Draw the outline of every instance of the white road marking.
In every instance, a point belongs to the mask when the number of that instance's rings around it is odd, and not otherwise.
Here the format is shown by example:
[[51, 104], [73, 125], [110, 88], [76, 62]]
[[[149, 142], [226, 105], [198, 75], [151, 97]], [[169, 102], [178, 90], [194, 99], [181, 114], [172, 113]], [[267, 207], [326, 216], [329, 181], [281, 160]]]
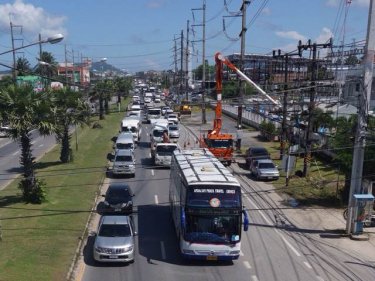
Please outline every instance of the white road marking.
[[252, 277], [251, 277], [253, 281], [258, 281], [258, 279], [256, 275], [252, 275]]
[[308, 262], [304, 261], [305, 266], [310, 269], [312, 269], [312, 267]]
[[245, 261], [243, 262], [246, 268], [251, 269], [251, 266], [249, 262], [247, 261]]
[[244, 254], [241, 250], [240, 252], [240, 256], [244, 256]]
[[45, 144], [41, 144], [37, 147], [43, 147], [44, 145]]
[[13, 153], [12, 156], [17, 156], [15, 155], [19, 154], [20, 151], [17, 151]]
[[301, 255], [290, 243], [280, 232], [276, 230], [276, 232], [282, 239], [287, 246], [294, 252], [296, 256], [300, 257]]
[[35, 140], [31, 142], [31, 145], [34, 145], [36, 142], [36, 140]]
[[158, 199], [158, 195], [154, 195], [155, 203], [156, 204], [158, 205], [159, 203]]
[[160, 242], [161, 246], [161, 251], [162, 259], [165, 260], [166, 258], [166, 253], [164, 243], [163, 241]]
[[316, 276], [319, 281], [325, 281], [325, 279], [320, 276]]
[[150, 159], [152, 156], [150, 152], [149, 157]]
[[151, 169], [151, 173], [153, 177], [155, 174], [153, 169]]

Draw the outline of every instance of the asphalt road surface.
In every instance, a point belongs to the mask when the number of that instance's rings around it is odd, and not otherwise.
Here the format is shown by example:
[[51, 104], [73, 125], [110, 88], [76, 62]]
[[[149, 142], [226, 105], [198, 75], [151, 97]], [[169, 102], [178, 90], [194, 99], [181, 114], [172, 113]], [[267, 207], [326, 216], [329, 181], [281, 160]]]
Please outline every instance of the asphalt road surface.
[[[124, 181], [128, 183], [135, 193], [134, 204], [137, 208], [134, 219], [138, 235], [136, 239], [136, 254], [134, 263], [128, 264], [97, 263], [92, 260], [93, 235], [88, 238], [84, 251], [84, 267], [81, 279], [85, 281], [120, 280], [164, 280], [168, 281], [203, 280], [219, 281], [224, 280], [248, 281], [267, 280], [309, 281], [336, 280], [375, 280], [374, 269], [365, 265], [354, 252], [348, 253], [322, 240], [311, 230], [296, 229], [283, 214], [281, 210], [274, 208], [275, 204], [265, 193], [258, 191], [267, 189], [267, 184], [262, 182], [255, 182], [234, 163], [230, 168], [238, 176], [243, 188], [243, 200], [245, 207], [249, 209], [250, 223], [249, 232], [243, 232], [242, 239], [242, 250], [239, 260], [231, 262], [206, 262], [198, 261], [188, 262], [182, 259], [179, 253], [178, 244], [170, 215], [168, 199], [169, 181], [169, 170], [156, 168], [151, 165], [148, 132], [150, 125], [144, 125], [141, 142], [135, 152], [137, 161], [136, 178], [125, 178], [109, 179], [113, 181]], [[180, 145], [188, 144], [191, 146], [195, 145], [191, 133], [182, 127]], [[222, 126], [229, 132], [235, 132], [235, 121], [225, 119]], [[212, 120], [212, 116], [208, 116], [208, 120]]]

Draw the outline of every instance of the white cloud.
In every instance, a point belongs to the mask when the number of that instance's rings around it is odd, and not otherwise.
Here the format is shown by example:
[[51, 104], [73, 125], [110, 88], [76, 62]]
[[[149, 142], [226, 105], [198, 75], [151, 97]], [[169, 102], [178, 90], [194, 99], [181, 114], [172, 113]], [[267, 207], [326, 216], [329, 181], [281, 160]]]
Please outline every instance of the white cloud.
[[163, 6], [165, 1], [166, 0], [151, 0], [146, 3], [146, 7], [152, 9], [157, 9]]
[[323, 27], [321, 32], [316, 39], [316, 42], [319, 43], [324, 43], [328, 41], [329, 41], [329, 39], [333, 37], [333, 33], [332, 32], [329, 28], [325, 27]]
[[29, 33], [34, 35], [40, 33], [44, 38], [57, 33], [62, 33], [65, 37], [67, 33], [63, 25], [67, 17], [62, 16], [58, 16], [52, 15], [47, 12], [42, 8], [34, 6], [31, 4], [24, 3], [23, 0], [17, 0], [12, 4], [6, 4], [0, 5], [0, 29], [9, 29], [9, 25], [10, 19], [14, 25], [18, 25], [22, 26], [24, 32]]
[[265, 7], [262, 11], [261, 13], [265, 15], [267, 15], [267, 16], [272, 14], [271, 9], [267, 7]]
[[276, 35], [280, 37], [289, 39], [298, 40], [302, 40], [302, 41], [306, 40], [306, 37], [302, 35], [295, 31], [276, 31]]

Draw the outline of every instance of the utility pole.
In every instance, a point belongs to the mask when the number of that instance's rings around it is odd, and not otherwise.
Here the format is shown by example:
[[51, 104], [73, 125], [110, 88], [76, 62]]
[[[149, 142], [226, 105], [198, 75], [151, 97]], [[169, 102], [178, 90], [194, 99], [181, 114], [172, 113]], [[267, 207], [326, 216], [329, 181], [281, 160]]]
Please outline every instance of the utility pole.
[[66, 44], [64, 44], [64, 48], [65, 62], [65, 77], [66, 87], [68, 86], [68, 82], [67, 69], [67, 53]]
[[[250, 4], [250, 1], [244, 0], [243, 1], [240, 11], [241, 9], [242, 15], [242, 24], [241, 31], [239, 35], [241, 38], [241, 45], [240, 62], [240, 66], [239, 68], [241, 72], [244, 72], [244, 62], [245, 48], [246, 30], [247, 32], [246, 23], [246, 13], [247, 5]], [[241, 78], [239, 81], [239, 86], [240, 90], [239, 95], [238, 116], [237, 121], [237, 127], [241, 129], [242, 123], [242, 116], [244, 99], [245, 85], [244, 81]]]
[[178, 97], [178, 102], [180, 105], [181, 101], [181, 96], [183, 92], [183, 76], [184, 78], [183, 70], [183, 58], [184, 42], [183, 43], [184, 39], [183, 30], [181, 30], [181, 48], [180, 53], [181, 51], [180, 62], [180, 91]]
[[284, 85], [283, 106], [282, 113], [283, 115], [281, 127], [282, 131], [281, 130], [280, 147], [280, 159], [282, 160], [284, 156], [285, 154], [286, 156], [286, 144], [288, 140], [287, 135], [288, 126], [287, 125], [287, 114], [288, 96], [289, 68], [288, 70], [289, 64], [289, 58], [293, 56], [297, 56], [301, 57], [301, 52], [295, 53], [286, 53], [282, 55], [280, 50], [279, 48], [277, 55], [275, 49], [273, 52], [273, 58], [284, 58]]
[[207, 1], [203, 0], [203, 21], [202, 25], [203, 29], [202, 48], [202, 64], [203, 62], [202, 71], [203, 71], [202, 76], [202, 124], [206, 124], [207, 123], [206, 116], [205, 99], [206, 91], [206, 80], [205, 76], [206, 72], [206, 68], [205, 49], [205, 24], [206, 26], [205, 20], [206, 6], [206, 2]]
[[191, 26], [202, 26], [202, 54], [202, 80], [201, 84], [202, 96], [202, 103], [201, 107], [202, 115], [202, 124], [206, 124], [207, 123], [206, 116], [205, 99], [206, 89], [206, 69], [205, 48], [205, 34], [206, 14], [205, 16], [206, 8], [206, 2], [207, 1], [203, 0], [203, 4], [202, 8], [199, 8], [191, 9], [192, 11], [197, 10], [202, 10], [203, 17], [202, 24], [194, 24]]
[[176, 84], [176, 77], [178, 69], [177, 66], [177, 40], [174, 36], [174, 68], [173, 83], [174, 87]]
[[370, 0], [368, 20], [367, 35], [365, 49], [365, 56], [363, 60], [364, 72], [363, 92], [360, 96], [358, 119], [354, 146], [352, 168], [348, 209], [349, 209], [347, 222], [346, 226], [346, 230], [349, 235], [352, 231], [354, 222], [353, 219], [353, 203], [354, 205], [353, 195], [363, 193], [362, 181], [363, 171], [364, 152], [366, 144], [367, 119], [370, 102], [373, 76], [373, 67], [375, 51], [375, 6], [373, 5], [373, 1]]
[[186, 101], [188, 101], [188, 96], [189, 80], [188, 76], [189, 72], [188, 68], [189, 58], [189, 20], [187, 20], [187, 26], [186, 43], [186, 61], [185, 78], [185, 85], [186, 97]]
[[330, 48], [332, 45], [332, 39], [330, 39], [329, 43], [325, 43], [321, 44], [314, 43], [312, 44], [309, 38], [308, 44], [302, 45], [300, 40], [298, 47], [298, 52], [302, 54], [302, 50], [312, 49], [313, 56], [311, 66], [311, 74], [310, 93], [310, 97], [308, 109], [309, 114], [308, 117], [307, 127], [305, 130], [305, 152], [304, 159], [303, 176], [308, 177], [311, 158], [311, 140], [310, 140], [312, 133], [312, 127], [314, 119], [315, 99], [316, 91], [317, 69], [317, 48]]
[[13, 26], [12, 22], [10, 22], [11, 34], [12, 46], [13, 52], [12, 50], [13, 60], [13, 69], [12, 74], [13, 82], [16, 83], [16, 63], [15, 50], [14, 39], [13, 30], [14, 26]]

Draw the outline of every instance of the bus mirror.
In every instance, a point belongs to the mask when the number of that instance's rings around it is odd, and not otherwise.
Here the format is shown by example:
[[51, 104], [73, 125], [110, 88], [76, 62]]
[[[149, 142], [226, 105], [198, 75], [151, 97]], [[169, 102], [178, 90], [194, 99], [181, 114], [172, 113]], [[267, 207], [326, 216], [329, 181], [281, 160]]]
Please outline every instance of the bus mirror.
[[243, 223], [244, 227], [244, 231], [248, 231], [249, 223], [249, 219], [246, 211], [244, 210], [242, 211], [244, 216], [244, 221]]

